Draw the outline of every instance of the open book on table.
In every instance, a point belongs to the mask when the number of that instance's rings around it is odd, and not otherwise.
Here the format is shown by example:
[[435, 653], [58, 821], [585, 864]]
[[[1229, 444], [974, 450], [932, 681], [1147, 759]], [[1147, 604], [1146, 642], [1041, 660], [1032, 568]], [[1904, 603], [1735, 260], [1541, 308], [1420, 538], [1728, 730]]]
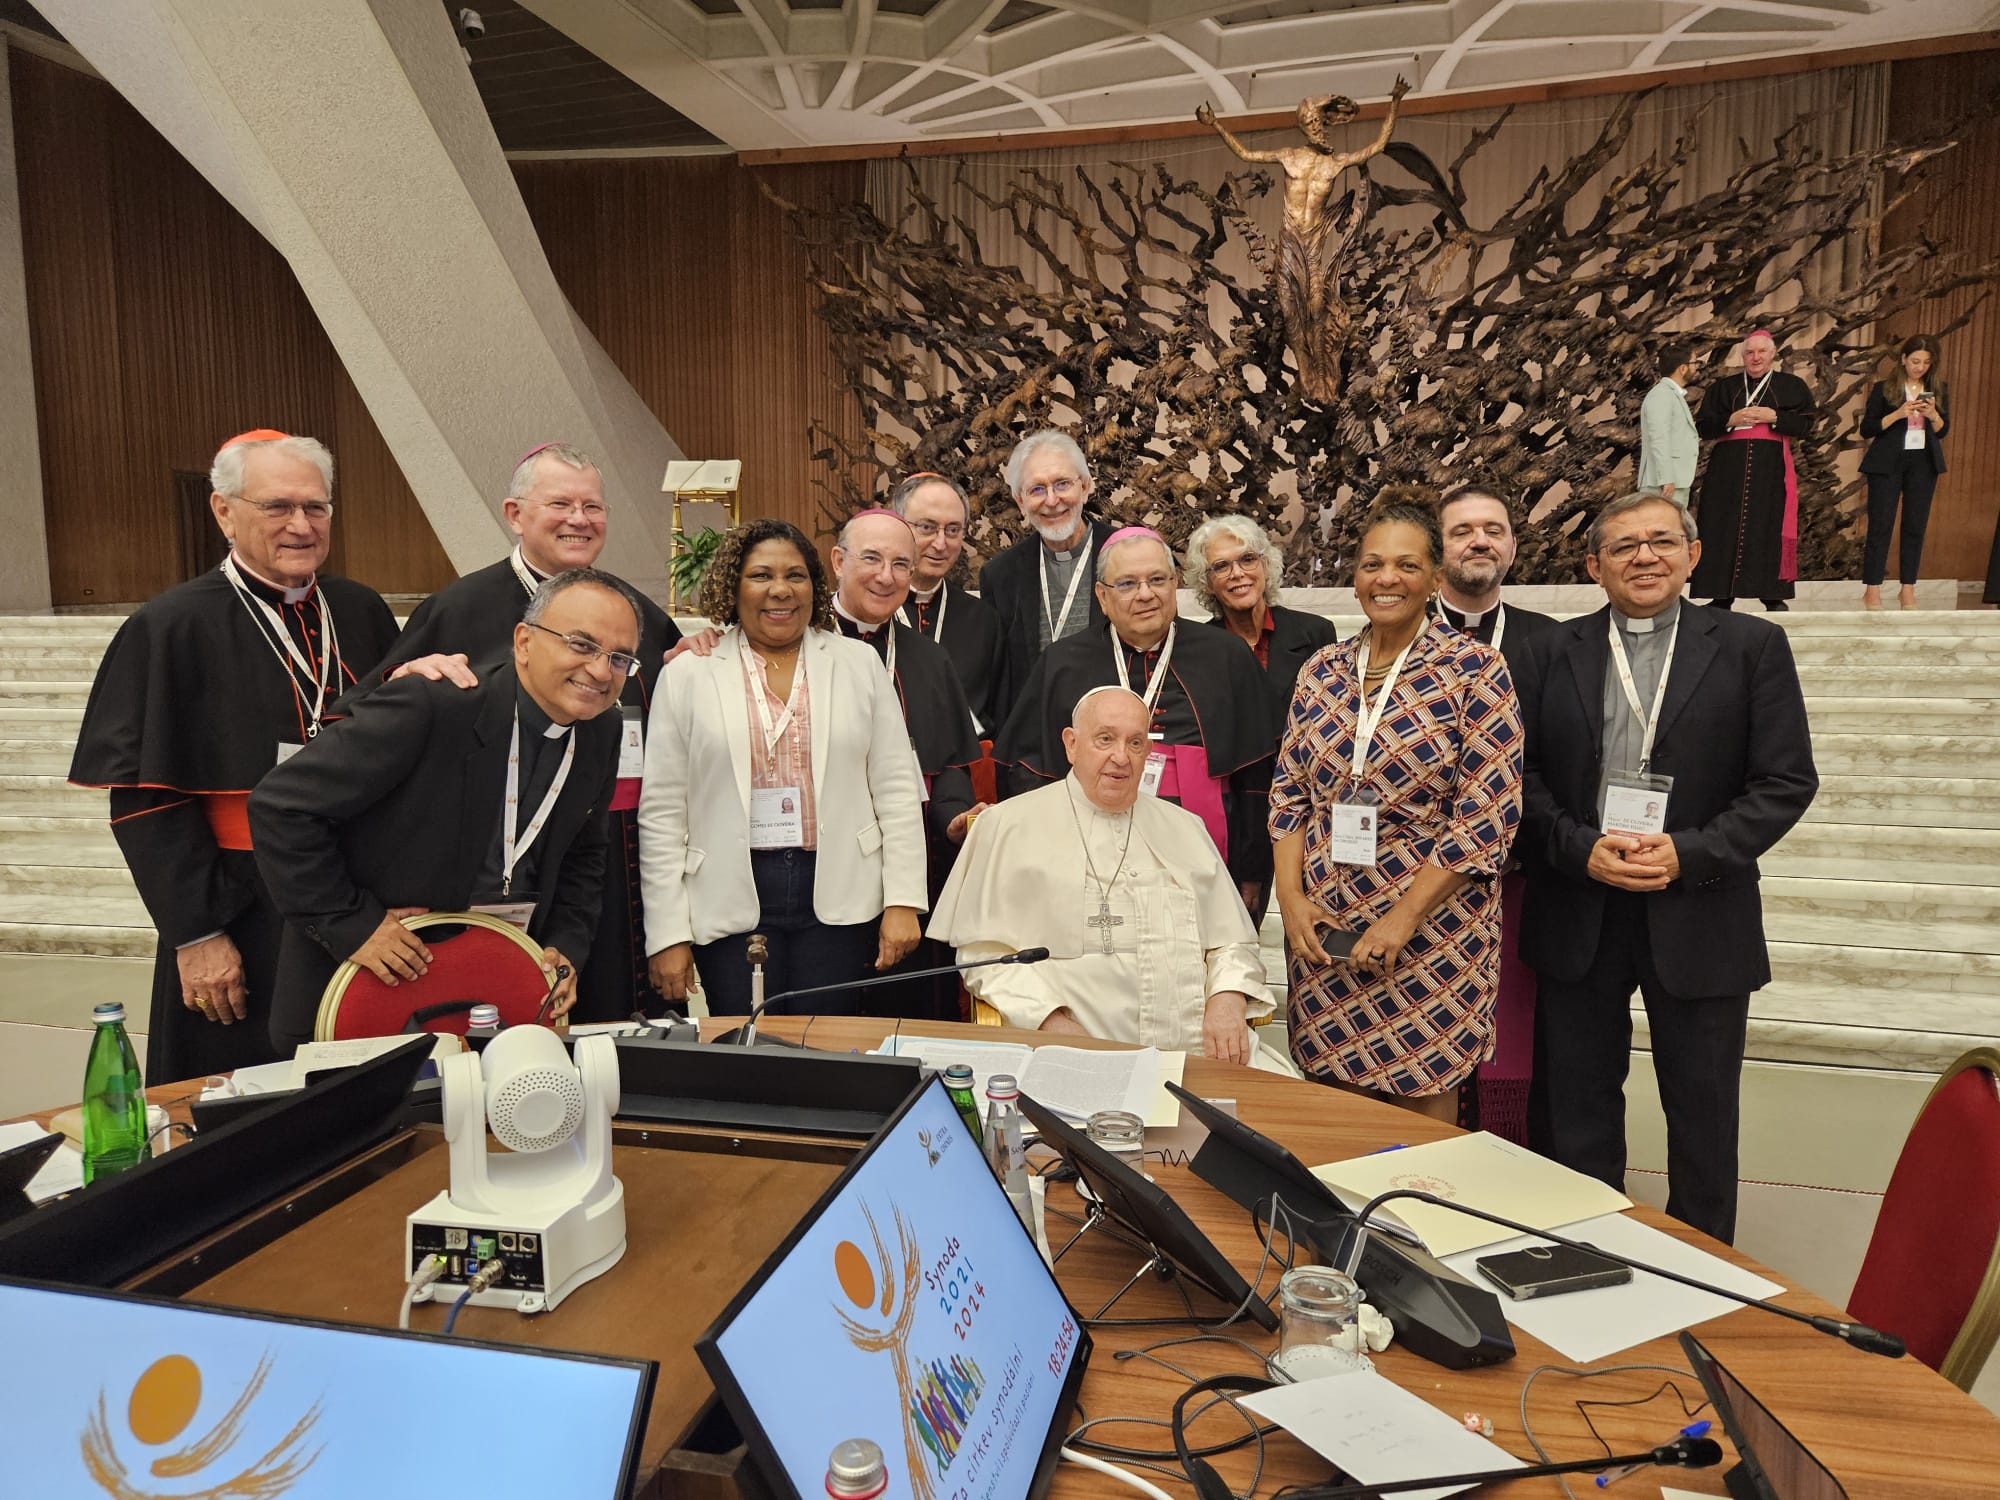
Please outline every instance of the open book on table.
[[1175, 1126], [1179, 1121], [1179, 1104], [1162, 1085], [1183, 1080], [1186, 1054], [1150, 1048], [1117, 1050], [944, 1039], [903, 1034], [885, 1041], [878, 1054], [916, 1058], [939, 1072], [958, 1062], [971, 1066], [983, 1115], [987, 1080], [994, 1074], [1014, 1074], [1022, 1092], [1080, 1124], [1098, 1110], [1124, 1109], [1140, 1116], [1149, 1128]]

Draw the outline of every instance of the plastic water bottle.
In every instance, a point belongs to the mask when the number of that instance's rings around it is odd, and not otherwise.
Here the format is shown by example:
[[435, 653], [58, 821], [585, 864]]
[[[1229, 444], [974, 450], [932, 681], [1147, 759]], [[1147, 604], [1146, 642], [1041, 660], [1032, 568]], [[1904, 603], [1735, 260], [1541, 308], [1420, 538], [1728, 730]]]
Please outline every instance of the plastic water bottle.
[[987, 1088], [988, 1108], [985, 1124], [984, 1143], [988, 1162], [1025, 1225], [1033, 1217], [1025, 1155], [1024, 1128], [1018, 1106], [1018, 1085], [1014, 1075], [994, 1074], [989, 1077]]
[[147, 1129], [146, 1106], [138, 1060], [124, 1026], [124, 1005], [114, 1002], [94, 1006], [93, 1021], [96, 1028], [88, 1057], [83, 1094], [83, 1173], [85, 1183], [129, 1169], [152, 1155]]
[[472, 1007], [468, 1017], [468, 1028], [465, 1034], [465, 1044], [468, 1049], [482, 1054], [486, 1046], [499, 1034], [501, 1029], [499, 1007], [489, 1003], [482, 1003]]

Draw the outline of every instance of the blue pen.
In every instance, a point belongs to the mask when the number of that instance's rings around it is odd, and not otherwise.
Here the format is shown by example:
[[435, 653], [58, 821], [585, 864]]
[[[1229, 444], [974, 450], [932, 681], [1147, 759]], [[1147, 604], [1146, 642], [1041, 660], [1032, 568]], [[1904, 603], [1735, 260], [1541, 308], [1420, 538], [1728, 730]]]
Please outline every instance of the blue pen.
[[[1623, 1478], [1652, 1467], [1651, 1463], [1626, 1465], [1597, 1475], [1594, 1483], [1601, 1489]], [[1677, 1436], [1690, 1439], [1704, 1437], [1712, 1427], [1712, 1421], [1703, 1419], [1683, 1427]]]

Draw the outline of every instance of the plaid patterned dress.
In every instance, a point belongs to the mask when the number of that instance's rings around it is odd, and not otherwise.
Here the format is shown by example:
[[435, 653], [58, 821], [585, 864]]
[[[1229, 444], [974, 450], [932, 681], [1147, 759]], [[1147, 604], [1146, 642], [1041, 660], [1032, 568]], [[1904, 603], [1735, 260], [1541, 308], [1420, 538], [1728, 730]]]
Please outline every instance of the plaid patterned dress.
[[1437, 1094], [1455, 1087], [1493, 1052], [1493, 1016], [1501, 954], [1500, 880], [1520, 815], [1523, 729], [1518, 702], [1499, 652], [1428, 620], [1411, 647], [1367, 757], [1364, 781], [1380, 795], [1376, 867], [1334, 864], [1326, 854], [1329, 812], [1349, 782], [1359, 701], [1356, 662], [1359, 637], [1319, 651], [1300, 674], [1270, 789], [1269, 831], [1274, 840], [1304, 829], [1303, 887], [1342, 927], [1359, 931], [1390, 910], [1425, 863], [1474, 877], [1425, 920], [1386, 976], [1335, 962], [1323, 968], [1291, 954], [1290, 1048], [1306, 1074], [1403, 1095]]

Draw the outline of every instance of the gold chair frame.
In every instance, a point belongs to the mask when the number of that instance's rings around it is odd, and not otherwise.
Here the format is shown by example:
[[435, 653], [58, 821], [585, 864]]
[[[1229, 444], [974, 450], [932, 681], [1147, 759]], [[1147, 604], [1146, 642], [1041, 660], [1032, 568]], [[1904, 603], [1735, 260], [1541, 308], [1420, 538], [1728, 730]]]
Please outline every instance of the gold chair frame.
[[[403, 919], [404, 925], [416, 932], [435, 925], [483, 929], [505, 935], [531, 956], [538, 965], [542, 962], [542, 949], [518, 927], [489, 914], [476, 912], [431, 912]], [[340, 1003], [352, 981], [362, 970], [352, 959], [341, 963], [324, 989], [314, 1028], [314, 1041], [333, 1041], [333, 1027]]]

